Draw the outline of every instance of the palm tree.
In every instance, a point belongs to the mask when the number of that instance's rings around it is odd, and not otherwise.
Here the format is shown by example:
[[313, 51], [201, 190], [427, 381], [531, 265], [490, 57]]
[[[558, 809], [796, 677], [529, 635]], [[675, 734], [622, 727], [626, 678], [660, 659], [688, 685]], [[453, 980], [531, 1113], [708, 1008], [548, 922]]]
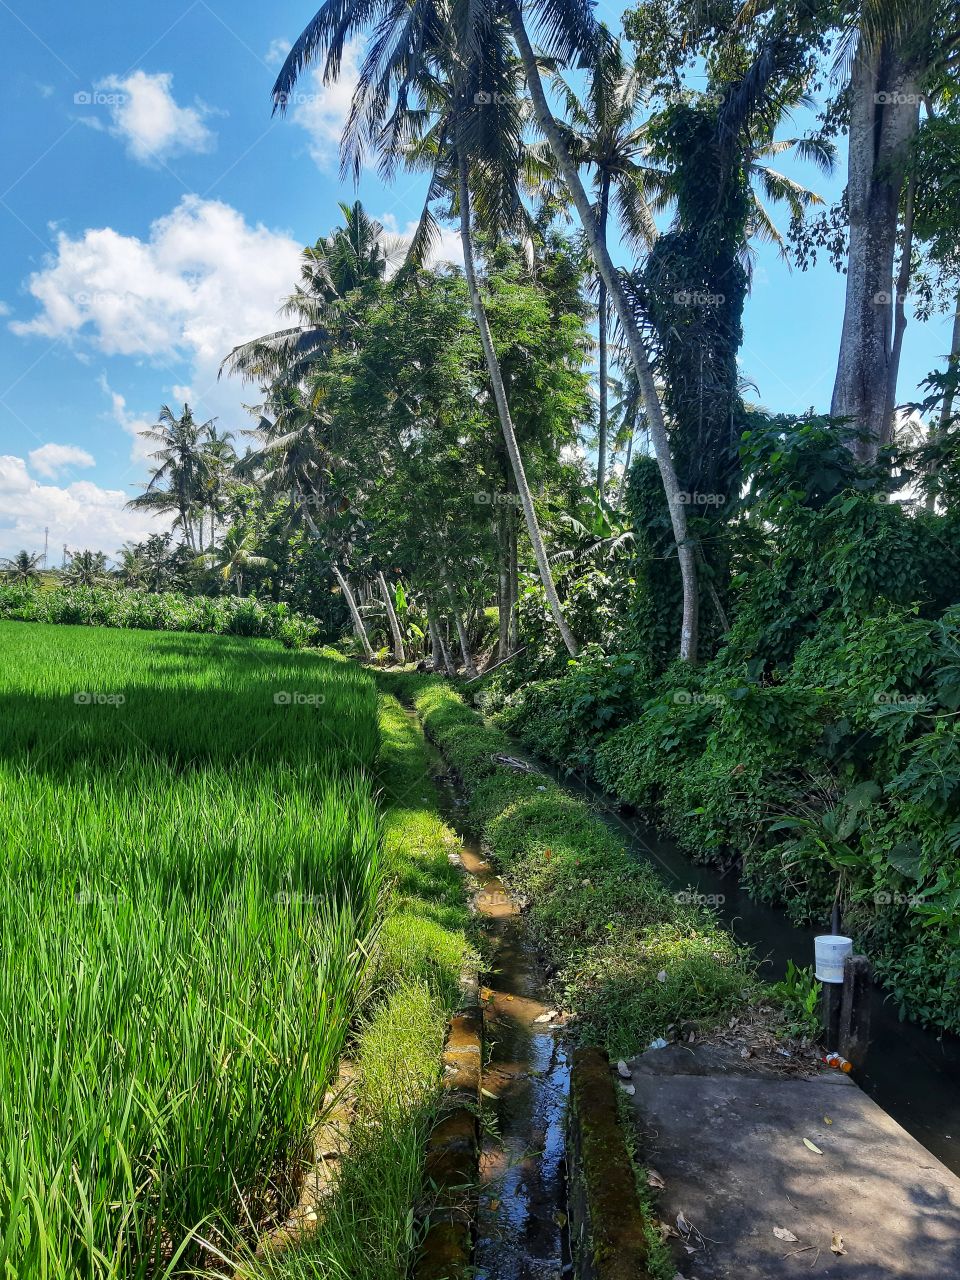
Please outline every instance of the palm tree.
[[[625, 62], [620, 43], [605, 33], [588, 75], [586, 92], [582, 100], [558, 75], [554, 82], [565, 106], [566, 120], [557, 121], [571, 156], [580, 167], [588, 167], [593, 173], [594, 202], [593, 211], [602, 238], [606, 241], [612, 195], [618, 210], [620, 224], [630, 241], [651, 244], [658, 234], [646, 196], [651, 168], [646, 158], [648, 147], [644, 126], [636, 119], [646, 88], [636, 71]], [[608, 449], [608, 344], [609, 308], [606, 284], [601, 275], [598, 279], [598, 443], [597, 488], [602, 503], [604, 496]]]
[[124, 586], [134, 588], [143, 586], [148, 572], [148, 563], [138, 546], [127, 543], [120, 550], [116, 570], [116, 576], [122, 582]]
[[[517, 88], [517, 66], [502, 20], [480, 5], [468, 14], [469, 29], [463, 30], [462, 13], [440, 2], [419, 7], [393, 6], [378, 21], [376, 38], [363, 63], [344, 138], [344, 164], [357, 170], [367, 148], [378, 151], [382, 169], [388, 177], [401, 157], [413, 155], [415, 165], [427, 160], [430, 171], [426, 205], [411, 247], [412, 260], [424, 257], [436, 227], [430, 207], [442, 193], [451, 196], [458, 214], [468, 290], [504, 439], [547, 601], [568, 652], [574, 657], [579, 649], [563, 615], [520, 452], [477, 274], [472, 225], [472, 205], [475, 198], [486, 230], [492, 234], [518, 224], [522, 217], [518, 186], [522, 162], [523, 113]], [[327, 0], [292, 48], [274, 86], [274, 102], [282, 111], [301, 72], [316, 58], [325, 58], [325, 77], [332, 79], [339, 74], [344, 44], [367, 25], [367, 10], [360, 5], [344, 14], [341, 0]]]
[[63, 573], [63, 577], [68, 585], [90, 587], [101, 585], [108, 581], [106, 558], [104, 553], [84, 550], [73, 553]]
[[196, 552], [200, 551], [195, 523], [199, 512], [201, 535], [205, 497], [206, 466], [204, 456], [204, 447], [215, 433], [213, 420], [198, 425], [189, 407], [186, 403], [179, 417], [166, 405], [162, 406], [157, 423], [139, 433], [144, 438], [160, 446], [150, 456], [156, 463], [145, 492], [132, 499], [126, 504], [129, 508], [157, 513], [175, 513], [173, 527], [179, 530], [190, 548]]
[[254, 531], [234, 526], [228, 530], [218, 554], [208, 554], [205, 558], [225, 582], [233, 581], [236, 586], [236, 595], [241, 597], [244, 572], [251, 568], [275, 568], [273, 561], [257, 552], [257, 541]]
[[7, 580], [18, 585], [29, 585], [41, 579], [40, 566], [44, 559], [43, 552], [32, 555], [25, 550], [21, 550], [12, 558], [0, 561], [0, 571]]

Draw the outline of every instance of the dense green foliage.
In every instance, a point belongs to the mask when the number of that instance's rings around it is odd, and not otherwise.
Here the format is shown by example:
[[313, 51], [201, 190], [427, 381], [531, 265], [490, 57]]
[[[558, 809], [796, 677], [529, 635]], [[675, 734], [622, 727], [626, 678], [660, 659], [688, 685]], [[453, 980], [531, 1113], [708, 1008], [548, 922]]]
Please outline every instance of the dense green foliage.
[[158, 631], [177, 631], [276, 639], [292, 650], [321, 642], [326, 638], [316, 620], [294, 614], [286, 603], [273, 603], [249, 597], [187, 595], [176, 591], [152, 592], [108, 586], [58, 586], [49, 591], [30, 586], [0, 586], [0, 618], [21, 621], [127, 628]]
[[492, 756], [509, 750], [509, 741], [501, 731], [489, 727], [451, 688], [434, 678], [407, 683], [426, 729], [462, 781], [468, 802], [467, 815], [489, 846], [509, 884], [529, 901], [526, 918], [547, 959], [555, 966], [565, 1001], [576, 1016], [578, 1033], [586, 1042], [600, 1044], [614, 1055], [628, 1054], [687, 1019], [709, 1026], [726, 1019], [755, 981], [749, 960], [708, 909], [688, 904], [684, 891], [672, 892], [655, 871], [631, 858], [615, 833], [584, 804], [541, 775], [517, 772], [496, 763]]
[[4, 852], [0, 865], [0, 935], [5, 954], [17, 956], [0, 989], [4, 1047], [0, 1065], [0, 1205], [2, 1265], [9, 1274], [56, 1277], [155, 1276], [199, 1258], [192, 1233], [216, 1242], [244, 1220], [266, 1220], [295, 1189], [300, 1159], [368, 976], [369, 938], [376, 922], [384, 874], [370, 775], [378, 747], [375, 696], [368, 676], [317, 654], [294, 655], [269, 642], [3, 624], [1, 685], [5, 744], [0, 773]]
[[696, 857], [742, 864], [747, 885], [760, 896], [785, 905], [796, 918], [826, 926], [835, 897], [843, 907], [845, 924], [871, 956], [901, 1009], [924, 1021], [960, 1030], [960, 872], [960, 740], [956, 724], [960, 695], [960, 573], [950, 547], [956, 544], [955, 516], [908, 509], [890, 500], [877, 474], [858, 468], [828, 423], [756, 425], [741, 447], [750, 489], [739, 511], [733, 624], [713, 658], [698, 670], [678, 663], [659, 670], [659, 650], [635, 633], [632, 652], [588, 651], [560, 677], [527, 685], [517, 671], [492, 677], [482, 698], [487, 709], [502, 708], [502, 722], [550, 758], [568, 767], [590, 769], [608, 790], [654, 817]]

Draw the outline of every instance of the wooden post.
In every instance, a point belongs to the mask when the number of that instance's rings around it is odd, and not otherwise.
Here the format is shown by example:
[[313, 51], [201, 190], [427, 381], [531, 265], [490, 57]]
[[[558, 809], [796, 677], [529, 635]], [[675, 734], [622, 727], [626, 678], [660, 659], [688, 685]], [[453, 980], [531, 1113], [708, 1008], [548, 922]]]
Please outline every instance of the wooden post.
[[845, 960], [839, 1023], [837, 1051], [857, 1069], [862, 1068], [866, 1057], [869, 1042], [870, 1022], [870, 1008], [872, 989], [872, 972], [869, 960], [863, 955], [850, 955]]

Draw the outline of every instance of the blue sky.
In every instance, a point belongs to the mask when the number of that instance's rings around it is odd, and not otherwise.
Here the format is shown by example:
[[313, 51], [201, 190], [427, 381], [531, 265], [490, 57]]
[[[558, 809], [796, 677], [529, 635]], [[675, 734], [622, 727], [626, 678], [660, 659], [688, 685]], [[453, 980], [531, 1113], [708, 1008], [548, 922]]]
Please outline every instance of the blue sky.
[[[174, 0], [167, 6], [106, 6], [83, 0], [28, 6], [24, 0], [0, 0], [0, 33], [9, 70], [0, 87], [4, 125], [0, 186], [0, 555], [42, 548], [45, 526], [50, 528], [51, 563], [58, 563], [63, 545], [113, 550], [157, 525], [121, 508], [146, 475], [138, 427], [153, 420], [161, 404], [189, 400], [196, 413], [237, 431], [248, 424], [242, 407], [257, 391], [216, 377], [220, 361], [233, 345], [276, 325], [278, 303], [295, 282], [299, 249], [338, 222], [337, 202], [358, 194], [337, 179], [336, 139], [349, 96], [349, 84], [326, 88], [311, 74], [287, 119], [271, 119], [269, 92], [282, 53], [313, 13], [309, 1], [231, 7], [206, 0]], [[824, 263], [809, 273], [789, 272], [772, 249], [763, 248], [746, 312], [742, 368], [769, 407], [791, 411], [829, 403], [842, 315], [843, 279]], [[392, 188], [365, 174], [358, 193], [368, 210], [401, 234], [418, 215], [422, 183], [403, 178]], [[948, 320], [909, 328], [899, 394], [905, 399], [948, 346]], [[810, 170], [792, 170], [830, 198], [842, 187], [842, 174], [827, 182]], [[440, 250], [456, 259], [456, 239], [451, 230]]]

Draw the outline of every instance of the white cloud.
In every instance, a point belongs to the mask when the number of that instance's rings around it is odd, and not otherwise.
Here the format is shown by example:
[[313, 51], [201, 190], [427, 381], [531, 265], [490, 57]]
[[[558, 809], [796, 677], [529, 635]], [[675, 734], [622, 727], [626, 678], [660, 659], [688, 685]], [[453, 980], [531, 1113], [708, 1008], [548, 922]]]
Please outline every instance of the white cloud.
[[113, 121], [112, 132], [123, 139], [131, 156], [142, 163], [154, 164], [174, 155], [186, 152], [208, 152], [215, 145], [216, 135], [203, 123], [210, 110], [199, 102], [194, 106], [179, 106], [171, 92], [173, 76], [169, 73], [150, 74], [137, 69], [126, 77], [108, 76], [96, 85], [96, 92], [105, 96]]
[[62, 470], [74, 467], [90, 467], [95, 465], [95, 459], [88, 451], [77, 446], [49, 443], [31, 451], [28, 456], [32, 470], [42, 476], [51, 479], [57, 478]]
[[285, 60], [292, 46], [290, 41], [284, 37], [277, 37], [271, 41], [270, 45], [264, 56], [264, 61], [270, 66], [274, 66], [279, 67]]
[[131, 461], [145, 464], [150, 454], [154, 449], [154, 445], [140, 434], [154, 424], [156, 415], [152, 419], [145, 416], [140, 416], [128, 410], [125, 397], [111, 388], [107, 381], [105, 374], [101, 374], [98, 380], [100, 387], [111, 400], [112, 414], [115, 421], [131, 438]]
[[311, 138], [310, 155], [321, 169], [328, 169], [336, 165], [342, 133], [347, 119], [359, 75], [360, 47], [350, 43], [344, 49], [339, 78], [333, 84], [324, 84], [322, 68], [313, 69], [304, 83], [307, 87], [302, 89], [298, 87], [291, 92], [288, 103], [293, 121], [307, 131]]
[[234, 346], [279, 326], [278, 307], [298, 279], [301, 246], [287, 235], [247, 222], [237, 210], [222, 202], [187, 195], [171, 213], [154, 222], [147, 237], [124, 236], [111, 228], [89, 229], [74, 239], [64, 232], [57, 234], [56, 252], [26, 284], [41, 308], [31, 320], [12, 322], [13, 332], [73, 342], [78, 355], [129, 356], [167, 367], [173, 376], [158, 390], [153, 414], [165, 400], [178, 401], [189, 383], [191, 406], [205, 417], [226, 416], [228, 429], [247, 423], [239, 405], [250, 398], [234, 380], [216, 381], [220, 363]]
[[34, 553], [43, 549], [45, 527], [50, 529], [50, 558], [52, 565], [60, 562], [64, 543], [72, 550], [89, 549], [113, 555], [126, 540], [140, 540], [161, 527], [160, 522], [143, 513], [123, 510], [127, 495], [123, 491], [103, 489], [88, 481], [79, 481], [64, 487], [40, 483], [30, 478], [25, 459], [11, 455], [0, 455], [0, 555], [10, 557], [23, 547]]
[[[462, 244], [459, 232], [451, 227], [441, 225], [427, 260], [427, 265], [451, 264], [463, 268], [463, 255]], [[383, 213], [376, 218], [384, 227], [387, 233], [398, 242], [398, 246], [403, 252], [408, 246], [418, 226], [418, 220], [414, 219], [407, 222], [402, 229], [398, 226], [396, 216], [391, 213]], [[401, 255], [391, 252], [391, 259]], [[395, 267], [391, 261], [393, 269], [397, 269], [399, 262]]]

